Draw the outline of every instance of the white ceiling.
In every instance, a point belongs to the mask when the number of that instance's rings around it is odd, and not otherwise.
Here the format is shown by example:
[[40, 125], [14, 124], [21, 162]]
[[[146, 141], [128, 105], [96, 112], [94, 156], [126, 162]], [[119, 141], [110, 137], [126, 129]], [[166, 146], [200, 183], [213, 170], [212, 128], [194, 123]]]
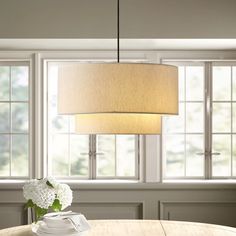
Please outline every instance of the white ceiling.
[[[117, 43], [116, 39], [0, 39], [0, 50], [77, 50], [112, 50], [116, 49]], [[120, 49], [131, 50], [236, 50], [236, 39], [120, 39]]]

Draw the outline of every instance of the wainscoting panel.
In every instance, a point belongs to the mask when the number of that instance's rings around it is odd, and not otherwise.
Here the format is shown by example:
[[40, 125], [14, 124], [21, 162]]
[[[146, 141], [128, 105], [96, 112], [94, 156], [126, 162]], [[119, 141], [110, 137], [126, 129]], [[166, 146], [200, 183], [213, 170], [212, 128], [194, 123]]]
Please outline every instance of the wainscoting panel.
[[5, 228], [10, 227], [14, 225], [16, 226], [20, 225], [27, 224], [27, 210], [24, 210], [24, 204], [12, 203], [0, 203], [0, 226], [1, 228]]
[[74, 211], [83, 213], [89, 219], [142, 219], [143, 217], [143, 204], [141, 203], [81, 203], [77, 204], [73, 204], [71, 208]]
[[[83, 213], [89, 219], [156, 219], [194, 221], [232, 226], [236, 226], [236, 184], [163, 184], [151, 183], [147, 184], [143, 183], [121, 184], [97, 184], [93, 183], [79, 184], [70, 184], [73, 190], [73, 203], [70, 208], [64, 209]], [[0, 184], [0, 228], [4, 228], [24, 224], [30, 223], [30, 215], [27, 219], [27, 211], [24, 210], [24, 203], [26, 202], [23, 196], [22, 188], [23, 184], [11, 186], [9, 183], [4, 186]]]
[[211, 201], [205, 202], [183, 202], [160, 202], [161, 219], [167, 220], [188, 221], [208, 223], [218, 224], [222, 225], [226, 225], [236, 227], [236, 202], [209, 202]]

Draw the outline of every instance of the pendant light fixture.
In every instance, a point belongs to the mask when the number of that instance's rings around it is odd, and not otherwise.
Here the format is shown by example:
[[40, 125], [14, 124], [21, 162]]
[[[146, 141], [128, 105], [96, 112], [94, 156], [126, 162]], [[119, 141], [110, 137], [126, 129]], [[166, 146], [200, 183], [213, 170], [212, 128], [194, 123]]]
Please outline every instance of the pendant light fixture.
[[172, 115], [178, 113], [178, 74], [177, 67], [168, 65], [137, 63], [120, 63], [120, 52], [119, 5], [119, 0], [117, 0], [117, 63], [102, 63], [104, 64], [93, 63], [85, 64], [85, 63], [62, 66], [59, 69], [58, 92], [58, 112], [61, 114], [68, 114], [75, 115], [76, 125], [76, 132], [83, 134], [157, 134], [161, 133], [161, 115], [166, 114]]

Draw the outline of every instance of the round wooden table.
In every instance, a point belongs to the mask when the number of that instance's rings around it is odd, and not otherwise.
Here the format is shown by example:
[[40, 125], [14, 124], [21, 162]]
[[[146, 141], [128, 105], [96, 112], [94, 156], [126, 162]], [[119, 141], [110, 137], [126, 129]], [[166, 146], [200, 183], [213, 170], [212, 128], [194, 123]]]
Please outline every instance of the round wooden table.
[[[86, 236], [209, 236], [236, 236], [236, 228], [229, 227], [209, 224], [197, 223], [190, 222], [170, 221], [148, 220], [90, 220], [91, 230], [85, 233]], [[21, 226], [0, 230], [0, 236], [31, 236], [35, 235], [31, 232], [31, 228], [30, 224], [25, 226]]]

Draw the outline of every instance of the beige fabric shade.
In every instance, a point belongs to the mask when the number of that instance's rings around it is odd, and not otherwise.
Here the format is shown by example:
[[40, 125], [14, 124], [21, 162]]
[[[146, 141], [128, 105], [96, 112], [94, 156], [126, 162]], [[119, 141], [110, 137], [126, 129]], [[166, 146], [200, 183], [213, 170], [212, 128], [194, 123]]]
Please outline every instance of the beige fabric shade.
[[117, 63], [113, 64], [105, 63], [103, 64], [76, 64], [63, 66], [59, 68], [58, 97], [58, 110], [60, 114], [85, 114], [106, 113], [157, 114], [178, 114], [178, 75], [177, 67], [168, 65], [150, 64], [127, 64]]
[[75, 116], [75, 132], [82, 134], [161, 134], [161, 116], [154, 114], [80, 114]]

